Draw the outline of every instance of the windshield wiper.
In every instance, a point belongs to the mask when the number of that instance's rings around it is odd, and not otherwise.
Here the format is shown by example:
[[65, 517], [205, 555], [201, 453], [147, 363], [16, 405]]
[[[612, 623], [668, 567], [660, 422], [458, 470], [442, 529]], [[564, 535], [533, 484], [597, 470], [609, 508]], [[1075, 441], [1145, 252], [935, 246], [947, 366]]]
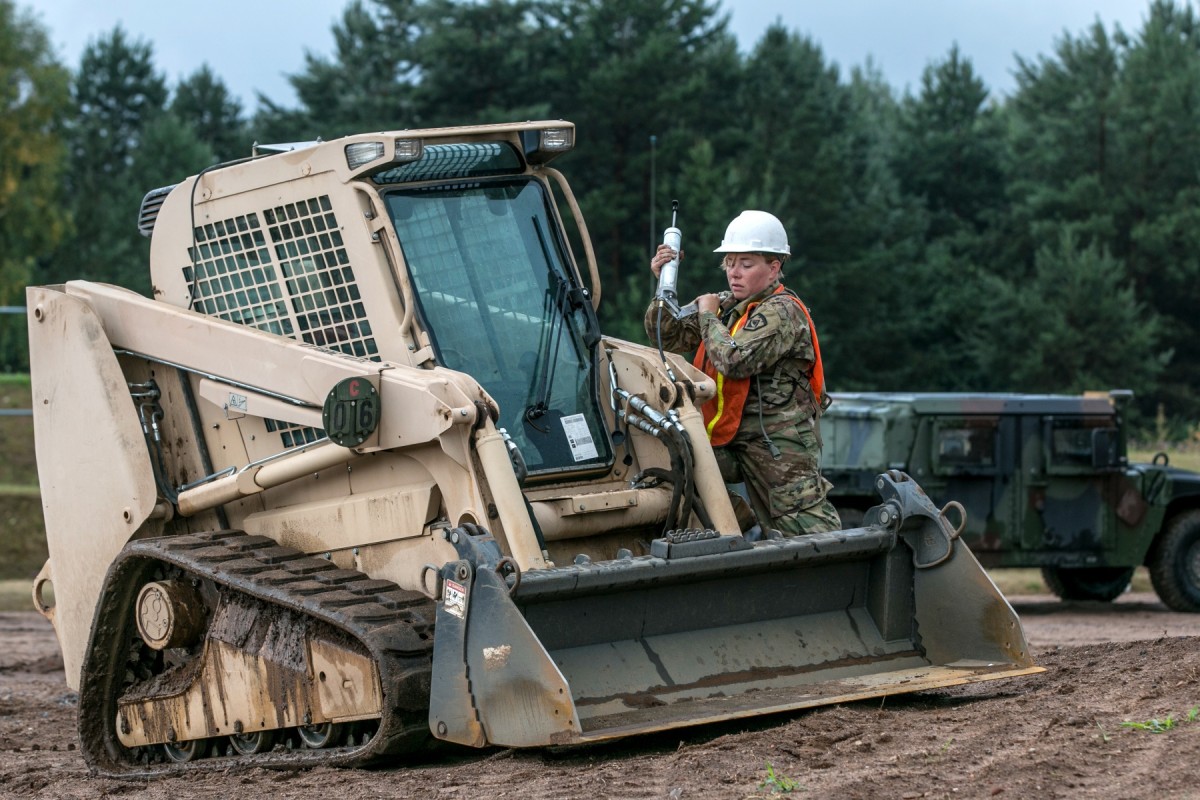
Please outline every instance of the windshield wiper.
[[[600, 340], [599, 328], [584, 290], [574, 286], [557, 270], [540, 218], [534, 214], [532, 222], [553, 289], [547, 289], [543, 312], [542, 328], [539, 343], [539, 359], [531, 394], [532, 402], [526, 408], [525, 419], [531, 423], [547, 413], [564, 325], [569, 329], [578, 359], [583, 362], [591, 350]], [[587, 327], [582, 336], [568, 317], [585, 306], [584, 315]]]
[[561, 328], [564, 323], [562, 303], [567, 284], [551, 271], [551, 277], [554, 288], [553, 294], [547, 289], [544, 302], [541, 333], [539, 337], [539, 359], [535, 372], [532, 396], [535, 401], [526, 407], [525, 418], [531, 423], [547, 413], [554, 372], [558, 359], [558, 352], [562, 337]]

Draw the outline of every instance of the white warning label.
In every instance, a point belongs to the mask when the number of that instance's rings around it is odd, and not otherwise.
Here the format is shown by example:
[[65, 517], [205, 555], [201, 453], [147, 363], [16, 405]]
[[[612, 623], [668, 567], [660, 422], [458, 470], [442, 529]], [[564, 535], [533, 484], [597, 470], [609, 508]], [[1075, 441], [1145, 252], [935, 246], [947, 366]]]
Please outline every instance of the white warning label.
[[598, 453], [589, 428], [583, 414], [577, 414], [560, 418], [575, 462], [596, 458]]
[[466, 588], [462, 585], [451, 580], [445, 582], [443, 593], [443, 603], [446, 611], [460, 618], [465, 618], [466, 598]]

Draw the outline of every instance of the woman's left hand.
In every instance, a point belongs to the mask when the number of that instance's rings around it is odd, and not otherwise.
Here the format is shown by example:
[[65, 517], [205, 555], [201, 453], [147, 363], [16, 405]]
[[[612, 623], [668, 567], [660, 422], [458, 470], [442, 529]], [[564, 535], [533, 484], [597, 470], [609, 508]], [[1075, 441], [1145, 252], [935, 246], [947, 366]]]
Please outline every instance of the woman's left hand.
[[698, 297], [696, 301], [699, 312], [709, 311], [713, 313], [718, 313], [720, 306], [720, 298], [718, 294], [710, 293]]

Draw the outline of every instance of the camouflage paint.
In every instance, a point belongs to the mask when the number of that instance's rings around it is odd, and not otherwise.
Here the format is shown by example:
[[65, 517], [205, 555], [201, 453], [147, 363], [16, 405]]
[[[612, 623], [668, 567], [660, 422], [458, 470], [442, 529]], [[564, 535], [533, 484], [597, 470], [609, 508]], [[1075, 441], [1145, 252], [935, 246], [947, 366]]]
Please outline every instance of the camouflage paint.
[[[1200, 475], [1156, 464], [1129, 464], [1119, 404], [1124, 394], [1071, 396], [1014, 394], [860, 393], [838, 395], [822, 419], [824, 475], [834, 484], [829, 496], [840, 510], [864, 509], [875, 503], [871, 480], [881, 471], [900, 468], [914, 477], [939, 507], [954, 499], [967, 510], [967, 523], [962, 536], [984, 567], [1126, 567], [1142, 565], [1165, 519], [1187, 508], [1200, 506]], [[946, 513], [957, 523], [953, 509]]]

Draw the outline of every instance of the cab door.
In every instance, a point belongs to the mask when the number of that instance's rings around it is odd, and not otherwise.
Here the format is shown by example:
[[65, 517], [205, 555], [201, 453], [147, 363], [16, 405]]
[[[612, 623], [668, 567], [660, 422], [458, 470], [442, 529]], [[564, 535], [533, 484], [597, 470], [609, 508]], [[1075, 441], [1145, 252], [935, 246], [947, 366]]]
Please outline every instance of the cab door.
[[1118, 433], [1110, 418], [1095, 416], [1047, 416], [1040, 418], [1040, 452], [1043, 470], [1030, 484], [1024, 529], [1024, 545], [1033, 550], [1074, 552], [1083, 562], [1087, 562], [1089, 553], [1096, 554], [1115, 547], [1115, 504], [1109, 500], [1115, 496], [1122, 473], [1118, 449]]
[[[936, 417], [930, 425], [929, 453], [930, 475], [927, 491], [940, 507], [952, 500], [961, 503], [966, 512], [966, 525], [961, 535], [972, 551], [981, 556], [1001, 548], [1001, 535], [1013, 512], [1008, 484], [1011, 471], [1011, 448], [1005, 447], [1004, 442], [1011, 437], [1011, 418], [993, 415]], [[958, 516], [952, 511], [948, 513], [950, 524], [959, 525]]]

